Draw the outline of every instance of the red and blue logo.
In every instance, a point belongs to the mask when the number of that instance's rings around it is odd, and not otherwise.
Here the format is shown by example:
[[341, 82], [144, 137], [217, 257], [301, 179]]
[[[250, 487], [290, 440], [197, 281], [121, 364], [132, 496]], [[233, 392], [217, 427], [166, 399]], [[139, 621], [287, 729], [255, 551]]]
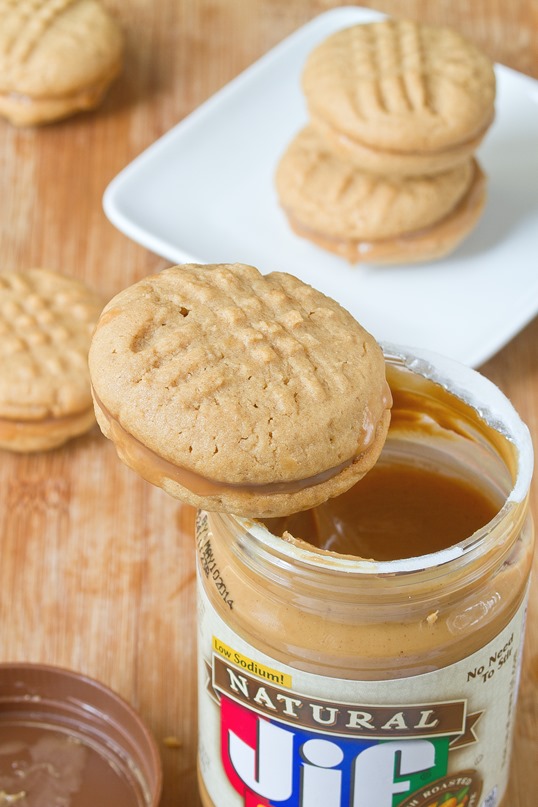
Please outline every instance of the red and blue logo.
[[417, 790], [447, 773], [449, 737], [438, 737], [403, 739], [372, 739], [350, 736], [340, 736], [289, 724], [263, 715], [221, 693], [220, 698], [221, 720], [221, 760], [228, 779], [246, 807], [395, 807]]

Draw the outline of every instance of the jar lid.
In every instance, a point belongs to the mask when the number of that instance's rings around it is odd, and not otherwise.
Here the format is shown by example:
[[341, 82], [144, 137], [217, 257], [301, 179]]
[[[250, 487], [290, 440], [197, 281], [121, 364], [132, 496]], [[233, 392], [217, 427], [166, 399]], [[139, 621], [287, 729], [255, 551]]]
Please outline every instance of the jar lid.
[[17, 663], [0, 663], [0, 795], [7, 799], [6, 803], [24, 807], [46, 803], [50, 807], [118, 807], [158, 807], [162, 787], [162, 766], [155, 740], [139, 716], [127, 702], [102, 683], [71, 670], [39, 664]]

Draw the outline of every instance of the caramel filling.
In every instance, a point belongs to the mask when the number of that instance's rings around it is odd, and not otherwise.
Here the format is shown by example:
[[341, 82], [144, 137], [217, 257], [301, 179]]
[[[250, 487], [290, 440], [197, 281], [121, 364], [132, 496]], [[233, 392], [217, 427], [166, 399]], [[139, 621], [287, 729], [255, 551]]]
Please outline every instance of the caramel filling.
[[379, 149], [347, 134], [339, 131], [319, 117], [314, 116], [315, 120], [319, 124], [344, 146], [349, 149], [355, 147], [378, 154], [385, 154], [397, 157], [421, 157], [425, 158], [457, 153], [462, 150], [465, 154], [469, 149], [475, 151], [491, 125], [494, 118], [493, 113], [487, 120], [485, 124], [475, 132], [467, 139], [441, 147], [433, 149], [412, 150], [406, 151], [385, 148]]
[[83, 106], [89, 103], [93, 103], [96, 99], [100, 98], [114, 77], [118, 74], [121, 64], [119, 63], [110, 69], [105, 77], [70, 94], [54, 96], [31, 96], [26, 94], [13, 91], [5, 94], [0, 94], [0, 98], [9, 103], [13, 103], [28, 106], [33, 106], [47, 104], [61, 104], [67, 102], [71, 103], [75, 102]]
[[70, 95], [58, 96], [31, 96], [16, 92], [0, 93], [0, 113], [6, 117], [13, 123], [18, 126], [34, 125], [51, 121], [79, 112], [95, 108], [100, 102], [108, 87], [119, 71], [121, 64], [118, 62], [103, 79], [91, 85], [84, 87]]
[[[160, 487], [162, 479], [170, 479], [197, 496], [210, 496], [221, 495], [231, 491], [266, 495], [282, 493], [294, 493], [323, 483], [336, 476], [362, 458], [374, 440], [377, 423], [369, 422], [363, 433], [363, 440], [357, 454], [337, 465], [312, 476], [301, 479], [281, 481], [272, 483], [226, 482], [207, 478], [196, 472], [166, 460], [145, 445], [123, 428], [119, 422], [103, 404], [93, 389], [94, 399], [100, 411], [106, 420], [110, 430], [110, 437], [115, 444], [119, 453], [131, 467], [139, 471], [146, 480]], [[390, 390], [387, 384], [385, 393], [382, 397], [383, 412], [390, 407], [392, 400]]]
[[94, 415], [90, 406], [88, 409], [66, 415], [56, 417], [52, 416], [36, 419], [17, 419], [4, 417], [0, 417], [0, 434], [7, 433], [16, 430], [16, 431], [32, 433], [52, 427], [70, 423], [75, 420], [86, 417], [91, 414]]

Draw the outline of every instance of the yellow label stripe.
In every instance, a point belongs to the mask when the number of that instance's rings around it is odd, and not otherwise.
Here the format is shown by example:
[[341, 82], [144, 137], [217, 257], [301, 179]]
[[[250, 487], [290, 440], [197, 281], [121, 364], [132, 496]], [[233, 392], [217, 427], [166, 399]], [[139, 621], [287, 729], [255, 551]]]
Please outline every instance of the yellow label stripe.
[[232, 664], [272, 683], [277, 683], [288, 688], [292, 687], [292, 676], [281, 672], [273, 668], [269, 667], [246, 656], [233, 649], [213, 635], [213, 650]]

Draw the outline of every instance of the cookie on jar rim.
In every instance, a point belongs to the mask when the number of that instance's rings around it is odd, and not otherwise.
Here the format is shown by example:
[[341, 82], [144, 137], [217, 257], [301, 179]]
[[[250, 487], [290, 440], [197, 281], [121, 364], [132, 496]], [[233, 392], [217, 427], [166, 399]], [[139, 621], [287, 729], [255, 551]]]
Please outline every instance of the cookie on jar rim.
[[124, 39], [121, 29], [115, 19], [98, 0], [0, 0], [0, 114], [16, 126], [34, 126], [58, 120], [81, 111], [93, 109], [101, 102], [106, 91], [121, 69], [123, 59]]
[[36, 268], [25, 270], [0, 272], [0, 448], [23, 453], [53, 449], [86, 432], [95, 424], [87, 359], [91, 336], [104, 302], [100, 296], [79, 280], [50, 270]]
[[191, 505], [253, 518], [289, 513], [305, 509], [348, 489], [372, 467], [382, 449], [390, 421], [391, 396], [385, 377], [384, 357], [376, 341], [337, 303], [291, 275], [275, 272], [263, 276], [256, 268], [244, 264], [188, 265], [173, 267], [146, 278], [119, 293], [105, 307], [91, 344], [89, 363], [97, 419], [105, 435], [114, 442], [120, 458], [144, 478]]
[[312, 122], [331, 149], [363, 170], [390, 175], [418, 175], [442, 172], [466, 161], [473, 155], [493, 120], [496, 85], [493, 64], [486, 54], [456, 31], [444, 26], [422, 24], [411, 20], [390, 18], [378, 22], [355, 25], [334, 33], [312, 50], [307, 59], [302, 76], [302, 84]]

